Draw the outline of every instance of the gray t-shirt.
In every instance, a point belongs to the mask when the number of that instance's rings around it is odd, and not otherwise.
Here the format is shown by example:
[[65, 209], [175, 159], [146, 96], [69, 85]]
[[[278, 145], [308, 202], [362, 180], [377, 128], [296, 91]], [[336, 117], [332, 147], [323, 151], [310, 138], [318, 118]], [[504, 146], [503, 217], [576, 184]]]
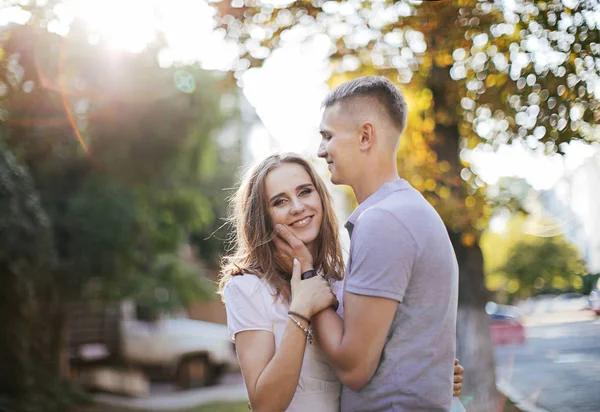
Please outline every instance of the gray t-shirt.
[[400, 179], [382, 187], [358, 206], [346, 224], [351, 238], [350, 255], [346, 270], [345, 291], [356, 294], [382, 297], [398, 301], [398, 306], [385, 343], [379, 365], [373, 377], [366, 386], [356, 392], [344, 387], [341, 400], [341, 411], [387, 411], [426, 412], [449, 411], [452, 399], [453, 367], [455, 356], [457, 299], [458, 295], [458, 267], [454, 251], [444, 224], [438, 214], [422, 195], [404, 180]]

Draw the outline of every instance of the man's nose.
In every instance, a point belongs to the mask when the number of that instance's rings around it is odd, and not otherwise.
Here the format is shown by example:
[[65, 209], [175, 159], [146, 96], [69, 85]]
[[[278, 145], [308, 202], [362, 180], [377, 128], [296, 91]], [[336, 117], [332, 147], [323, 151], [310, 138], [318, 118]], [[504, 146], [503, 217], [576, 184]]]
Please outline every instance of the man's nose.
[[326, 142], [324, 139], [320, 144], [317, 152], [317, 156], [321, 158], [325, 158], [327, 157]]

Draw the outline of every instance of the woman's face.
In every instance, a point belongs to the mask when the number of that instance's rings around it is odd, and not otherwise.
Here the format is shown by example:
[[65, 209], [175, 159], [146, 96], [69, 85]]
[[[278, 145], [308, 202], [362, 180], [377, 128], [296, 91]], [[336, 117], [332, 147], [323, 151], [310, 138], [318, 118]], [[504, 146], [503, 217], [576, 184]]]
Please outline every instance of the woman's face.
[[282, 224], [288, 227], [292, 233], [306, 244], [310, 248], [319, 234], [323, 215], [323, 209], [321, 199], [307, 172], [302, 166], [292, 163], [285, 163], [267, 173], [265, 183], [269, 214], [273, 222], [273, 225]]

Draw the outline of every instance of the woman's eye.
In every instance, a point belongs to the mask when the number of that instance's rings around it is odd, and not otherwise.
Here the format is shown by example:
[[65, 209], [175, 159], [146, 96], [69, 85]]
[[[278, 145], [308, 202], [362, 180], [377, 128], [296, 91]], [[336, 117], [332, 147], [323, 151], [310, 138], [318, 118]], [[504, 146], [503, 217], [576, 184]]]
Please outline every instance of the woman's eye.
[[308, 195], [308, 194], [312, 193], [312, 189], [305, 189], [301, 191], [300, 194], [302, 196]]
[[284, 203], [284, 199], [280, 199], [276, 200], [273, 204], [273, 206], [279, 206], [283, 204]]

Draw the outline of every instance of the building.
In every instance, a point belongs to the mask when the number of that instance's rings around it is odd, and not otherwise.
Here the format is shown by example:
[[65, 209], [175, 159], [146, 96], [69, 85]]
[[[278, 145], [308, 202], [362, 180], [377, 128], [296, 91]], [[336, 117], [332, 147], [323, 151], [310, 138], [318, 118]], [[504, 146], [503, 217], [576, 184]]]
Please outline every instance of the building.
[[539, 199], [544, 209], [558, 221], [566, 238], [574, 244], [581, 252], [590, 273], [600, 273], [600, 150], [596, 150], [594, 155], [587, 157], [580, 166], [568, 172], [550, 189], [539, 193]]

